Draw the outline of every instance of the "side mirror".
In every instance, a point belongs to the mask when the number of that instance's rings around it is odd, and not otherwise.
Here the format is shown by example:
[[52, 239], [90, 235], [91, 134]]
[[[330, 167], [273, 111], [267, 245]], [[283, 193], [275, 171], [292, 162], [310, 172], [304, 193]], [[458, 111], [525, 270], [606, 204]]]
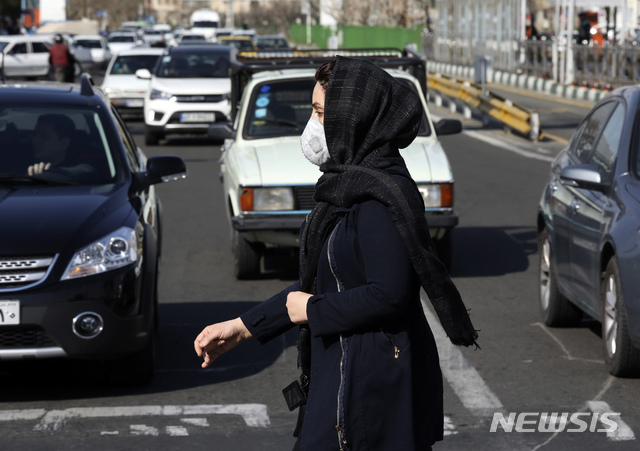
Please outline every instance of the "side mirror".
[[223, 141], [227, 139], [235, 139], [235, 132], [229, 122], [221, 122], [217, 123], [213, 123], [209, 125], [208, 132], [208, 136], [216, 140]]
[[442, 119], [436, 123], [434, 127], [435, 127], [436, 134], [440, 136], [444, 135], [448, 135], [460, 133], [462, 130], [462, 124], [460, 120], [456, 119]]
[[151, 79], [151, 74], [149, 70], [147, 69], [138, 69], [135, 73], [136, 77], [140, 79]]
[[560, 177], [561, 182], [566, 185], [590, 190], [603, 191], [606, 189], [607, 185], [602, 182], [601, 175], [593, 165], [583, 164], [575, 165], [567, 166], [561, 170]]
[[186, 166], [182, 158], [175, 156], [155, 156], [149, 158], [147, 161], [147, 168], [146, 172], [138, 173], [138, 179], [142, 185], [146, 186], [185, 178], [187, 174]]

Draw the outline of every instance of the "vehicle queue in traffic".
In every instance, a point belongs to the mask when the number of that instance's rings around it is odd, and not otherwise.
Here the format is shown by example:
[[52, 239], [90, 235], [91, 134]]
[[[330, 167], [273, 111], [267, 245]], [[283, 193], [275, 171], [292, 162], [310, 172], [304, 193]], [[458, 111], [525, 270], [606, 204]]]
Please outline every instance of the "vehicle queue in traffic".
[[[295, 226], [313, 206], [312, 193], [317, 174], [303, 171], [304, 159], [295, 149], [311, 109], [312, 68], [274, 71], [250, 68], [266, 44], [293, 50], [280, 36], [253, 37], [250, 33], [219, 29], [221, 40], [183, 29], [158, 33], [129, 29], [113, 32], [106, 39], [98, 36], [66, 37], [82, 67], [105, 71], [102, 91], [92, 86], [87, 76], [66, 98], [59, 88], [47, 88], [50, 102], [69, 105], [69, 100], [92, 96], [115, 107], [106, 118], [90, 119], [89, 112], [77, 112], [76, 127], [94, 133], [92, 148], [105, 154], [111, 182], [122, 179], [142, 190], [153, 190], [153, 184], [182, 172], [177, 161], [148, 160], [130, 137], [120, 116], [141, 119], [145, 122], [145, 145], [158, 145], [171, 134], [208, 134], [225, 142], [221, 168], [237, 276], [240, 280], [258, 276], [265, 247], [297, 245]], [[639, 101], [637, 88], [624, 88], [603, 99], [586, 117], [565, 150], [560, 153], [550, 168], [550, 177], [538, 207], [539, 299], [543, 323], [552, 327], [574, 325], [586, 314], [602, 323], [603, 352], [609, 373], [618, 376], [640, 376], [640, 307], [636, 274], [640, 261], [637, 242], [640, 225], [638, 220], [640, 146], [634, 133]], [[73, 355], [75, 347], [54, 346], [64, 342], [51, 325], [24, 323], [31, 320], [30, 307], [39, 305], [37, 291], [97, 279], [87, 266], [96, 266], [96, 275], [130, 265], [134, 279], [150, 273], [131, 293], [133, 305], [153, 305], [156, 270], [147, 260], [142, 272], [138, 258], [148, 246], [139, 246], [153, 234], [160, 249], [160, 232], [140, 232], [134, 223], [128, 228], [99, 237], [89, 233], [85, 247], [72, 256], [69, 250], [50, 249], [46, 261], [33, 263], [43, 275], [35, 282], [15, 283], [16, 274], [0, 274], [0, 318], [3, 332], [37, 328], [45, 345], [17, 341], [9, 350], [0, 340], [0, 356], [32, 356]], [[452, 169], [436, 136], [460, 131], [453, 123], [433, 124], [425, 99], [425, 119], [417, 145], [404, 151], [416, 174], [429, 170], [417, 179], [440, 257], [450, 266], [452, 257], [451, 230], [456, 224]], [[48, 49], [52, 36], [0, 37], [3, 73], [7, 79], [48, 78]], [[96, 337], [108, 337], [104, 308], [115, 302], [99, 295], [88, 301], [101, 304], [59, 321], [70, 323], [65, 334], [86, 346]], [[13, 107], [4, 100], [0, 108], [0, 142], [5, 150], [11, 146], [28, 147], [36, 134], [37, 113], [19, 110], [24, 124], [8, 120]], [[87, 181], [23, 177], [2, 168], [1, 183], [23, 185], [43, 184], [61, 191], [67, 185], [84, 185]], [[121, 166], [125, 158], [113, 153], [112, 137], [99, 130], [116, 130], [125, 146], [115, 146], [137, 164]], [[0, 258], [12, 265], [37, 251], [0, 250]], [[149, 381], [151, 338], [143, 346], [147, 366], [138, 370], [138, 381]], [[234, 92], [233, 75], [243, 72], [251, 82], [241, 88], [250, 90], [243, 96], [238, 83]], [[413, 75], [391, 72], [421, 92], [420, 82]], [[286, 166], [298, 178], [284, 181], [278, 169]], [[82, 275], [81, 282], [65, 280], [76, 265]], [[153, 307], [141, 308], [130, 314], [153, 315]], [[253, 55], [239, 58], [249, 41]], [[150, 322], [145, 319], [143, 329], [152, 337]], [[49, 106], [37, 106], [43, 115]], [[20, 100], [12, 94], [12, 103]]]

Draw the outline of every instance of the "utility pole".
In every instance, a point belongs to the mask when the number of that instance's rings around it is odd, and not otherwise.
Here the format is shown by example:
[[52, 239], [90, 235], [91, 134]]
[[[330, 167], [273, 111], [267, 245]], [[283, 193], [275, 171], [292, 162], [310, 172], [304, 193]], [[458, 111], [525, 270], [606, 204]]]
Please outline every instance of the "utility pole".
[[234, 17], [233, 4], [233, 0], [227, 0], [227, 7], [225, 23], [225, 27], [228, 28], [234, 28]]

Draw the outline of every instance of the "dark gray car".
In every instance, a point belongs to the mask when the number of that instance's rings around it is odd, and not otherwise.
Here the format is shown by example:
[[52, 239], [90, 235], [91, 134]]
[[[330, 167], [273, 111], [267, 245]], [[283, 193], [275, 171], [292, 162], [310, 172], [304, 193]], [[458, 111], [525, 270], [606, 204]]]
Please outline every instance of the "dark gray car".
[[640, 188], [640, 136], [637, 132], [639, 120], [640, 87], [631, 86], [618, 89], [596, 104], [581, 123], [568, 145], [552, 163], [550, 179], [543, 192], [538, 211], [538, 232], [540, 256], [540, 303], [543, 320], [547, 326], [568, 326], [578, 324], [585, 313], [601, 322], [605, 362], [610, 373], [616, 376], [640, 376]]

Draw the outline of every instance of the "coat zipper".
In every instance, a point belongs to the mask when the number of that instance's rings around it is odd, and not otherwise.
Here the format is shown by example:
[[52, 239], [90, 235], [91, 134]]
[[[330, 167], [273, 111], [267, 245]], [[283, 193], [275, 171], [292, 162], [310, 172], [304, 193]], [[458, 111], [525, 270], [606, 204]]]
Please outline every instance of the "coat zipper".
[[395, 346], [393, 342], [386, 332], [380, 326], [380, 330], [385, 337], [389, 342], [394, 349], [394, 358], [397, 359], [399, 358], [400, 350], [397, 346]]
[[[344, 381], [343, 373], [344, 351], [343, 338], [341, 333], [339, 337], [341, 349], [340, 370], [340, 383], [337, 398], [337, 423], [335, 427], [338, 433], [338, 437], [340, 449], [342, 451], [344, 450], [343, 445], [347, 444], [346, 438], [340, 426], [340, 397]], [[331, 242], [340, 223], [340, 222], [337, 223], [329, 237], [327, 245], [327, 256], [330, 270], [336, 282], [338, 292], [341, 291], [340, 283], [336, 274], [335, 274], [331, 259]]]

